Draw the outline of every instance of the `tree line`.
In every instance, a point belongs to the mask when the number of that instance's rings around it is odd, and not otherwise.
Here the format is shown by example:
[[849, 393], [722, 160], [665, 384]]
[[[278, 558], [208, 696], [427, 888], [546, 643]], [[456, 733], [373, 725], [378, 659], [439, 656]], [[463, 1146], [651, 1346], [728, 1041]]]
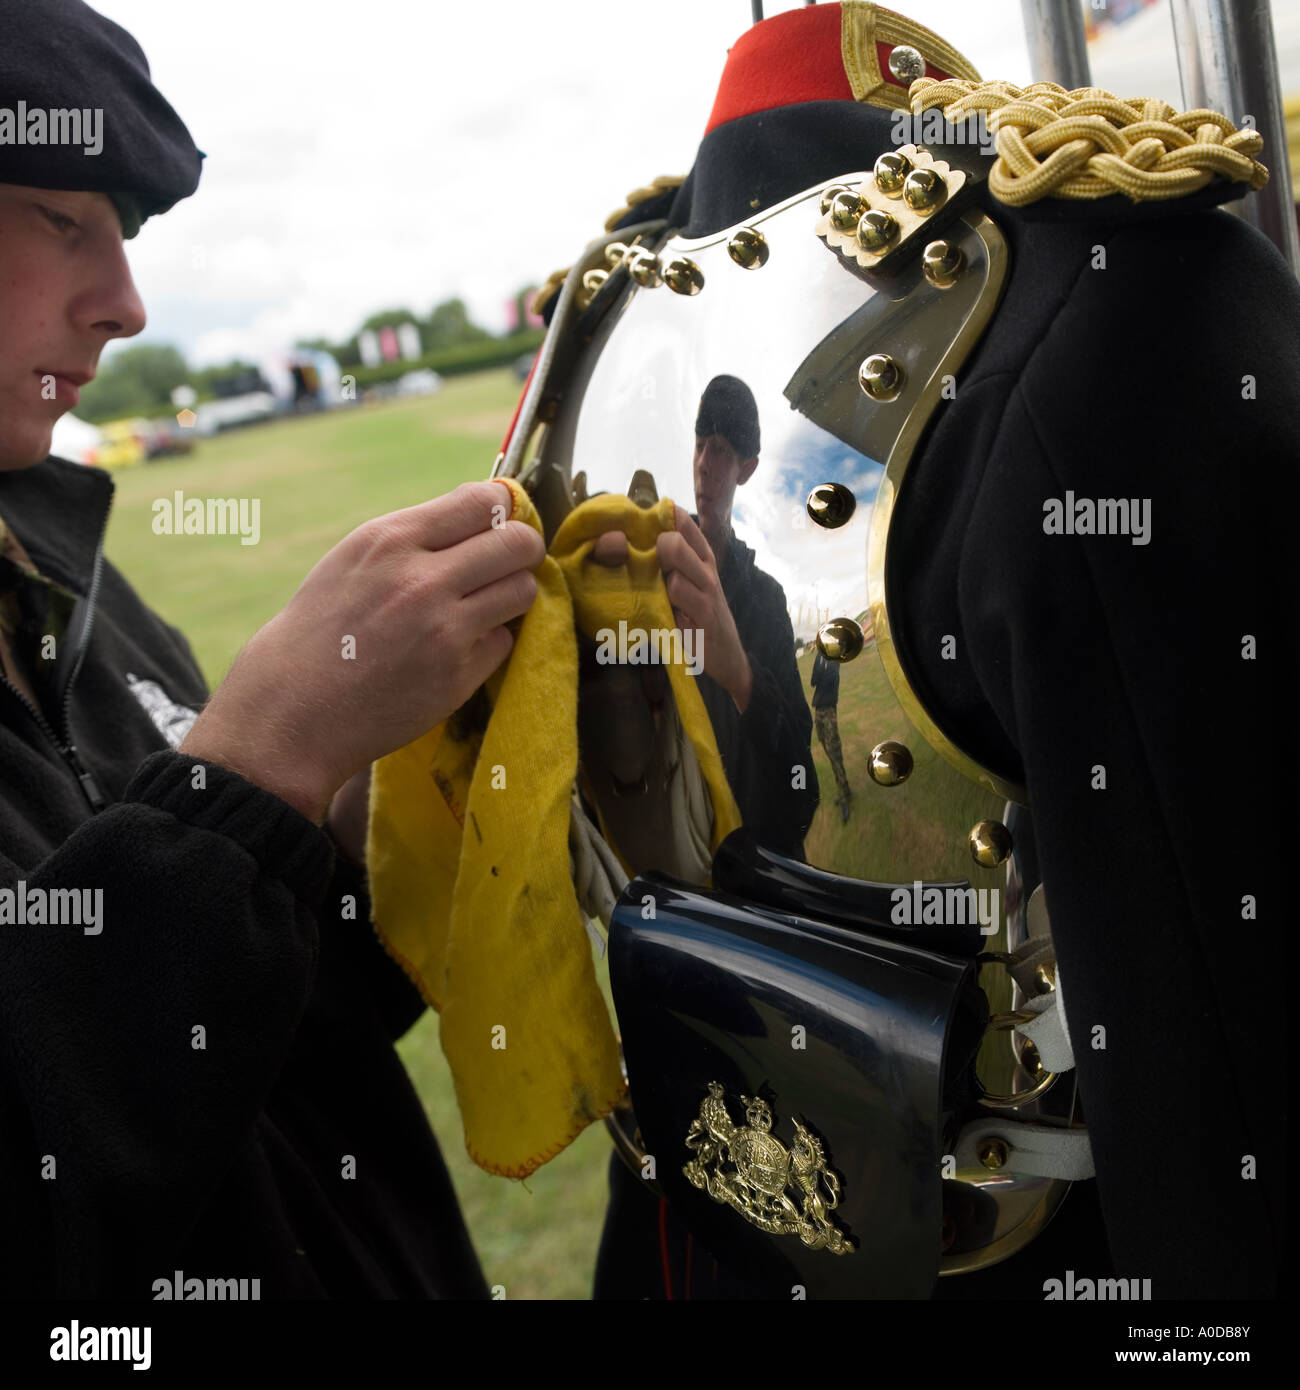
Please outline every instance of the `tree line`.
[[[83, 388], [77, 415], [95, 423], [123, 417], [167, 413], [172, 409], [172, 392], [180, 385], [191, 385], [200, 401], [221, 395], [223, 386], [254, 375], [257, 364], [240, 360], [209, 368], [192, 368], [176, 346], [143, 344], [119, 350], [103, 363], [96, 379]], [[485, 349], [498, 339], [472, 320], [462, 299], [454, 298], [438, 303], [425, 318], [401, 307], [371, 314], [348, 339], [336, 343], [323, 338], [299, 340], [293, 347], [327, 352], [337, 360], [344, 371], [361, 367], [359, 341], [362, 333], [413, 323], [419, 332], [422, 358], [481, 343]], [[494, 366], [496, 357], [490, 349], [465, 353], [465, 360]], [[517, 323], [522, 324], [524, 304], [532, 290], [522, 290], [516, 297]], [[499, 340], [506, 351], [513, 349], [517, 334]]]

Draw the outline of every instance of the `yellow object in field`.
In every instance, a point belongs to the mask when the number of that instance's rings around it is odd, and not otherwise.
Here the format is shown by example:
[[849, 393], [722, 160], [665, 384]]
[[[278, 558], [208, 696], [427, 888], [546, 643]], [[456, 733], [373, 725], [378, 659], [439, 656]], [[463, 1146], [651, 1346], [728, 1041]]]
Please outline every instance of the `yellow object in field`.
[[[572, 885], [568, 845], [571, 795], [577, 766], [578, 627], [591, 638], [603, 626], [674, 627], [674, 619], [657, 561], [656, 537], [676, 523], [671, 499], [644, 510], [623, 496], [603, 495], [582, 503], [562, 523], [536, 575], [539, 595], [521, 622], [511, 656], [467, 705], [427, 735], [377, 763], [372, 779], [368, 849], [373, 921], [380, 937], [441, 1015], [442, 1046], [451, 1066], [471, 1157], [489, 1172], [524, 1178], [613, 1108], [624, 1091], [614, 1032], [595, 974], [585, 922]], [[678, 662], [667, 669], [684, 728], [692, 741], [714, 806], [713, 848], [740, 823], [701, 696], [687, 667]], [[587, 561], [598, 536], [613, 529], [628, 534], [628, 565], [615, 569]], [[543, 530], [533, 502], [517, 481], [502, 480], [512, 496], [512, 517]]]
[[94, 461], [97, 467], [109, 468], [133, 466], [143, 462], [147, 456], [146, 446], [137, 433], [134, 420], [112, 422], [101, 427], [101, 441], [95, 448]]

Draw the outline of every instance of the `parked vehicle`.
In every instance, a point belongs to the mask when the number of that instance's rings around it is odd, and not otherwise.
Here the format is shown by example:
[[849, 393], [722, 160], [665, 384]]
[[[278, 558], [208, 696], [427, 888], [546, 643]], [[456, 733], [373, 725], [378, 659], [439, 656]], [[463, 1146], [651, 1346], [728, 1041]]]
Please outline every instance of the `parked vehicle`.
[[151, 419], [140, 419], [134, 422], [137, 434], [145, 445], [148, 459], [152, 461], [157, 458], [188, 454], [194, 449], [194, 429], [182, 429], [171, 417]]
[[148, 455], [147, 447], [137, 427], [139, 422], [134, 420], [121, 420], [104, 424], [101, 428], [101, 441], [94, 451], [93, 463], [102, 468], [113, 468], [134, 466], [144, 462]]
[[397, 393], [398, 397], [425, 396], [436, 393], [441, 387], [443, 383], [442, 377], [436, 372], [428, 368], [413, 370], [402, 376], [397, 383]]
[[221, 430], [271, 419], [280, 412], [276, 397], [268, 391], [254, 391], [249, 393], [201, 403], [196, 407], [197, 433], [202, 436], [209, 436]]

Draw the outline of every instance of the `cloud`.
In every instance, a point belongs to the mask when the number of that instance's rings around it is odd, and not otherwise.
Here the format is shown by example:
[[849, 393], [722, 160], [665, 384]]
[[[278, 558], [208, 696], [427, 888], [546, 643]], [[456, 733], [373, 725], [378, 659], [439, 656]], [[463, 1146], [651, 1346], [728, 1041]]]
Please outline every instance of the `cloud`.
[[[158, 321], [183, 326], [185, 351], [241, 341], [228, 306], [269, 296], [282, 299], [282, 321], [311, 336], [348, 334], [369, 312], [399, 304], [425, 312], [438, 300], [460, 294], [488, 327], [505, 327], [505, 304], [515, 290], [572, 261], [630, 189], [664, 173], [686, 174], [708, 117], [728, 47], [749, 24], [745, 0], [667, 0], [648, 11], [621, 12], [595, 0], [507, 0], [452, 8], [390, 0], [296, 6], [257, 0], [228, 0], [218, 8], [179, 6], [172, 0], [97, 0], [101, 11], [136, 35], [150, 61], [155, 80], [208, 155], [198, 195], [148, 225], [128, 249], [143, 297]], [[1019, 0], [990, 0], [975, 7], [952, 0], [898, 4], [964, 50], [986, 71], [1024, 78], [1013, 59], [1019, 38]], [[275, 318], [243, 325], [250, 345]], [[315, 299], [319, 316], [303, 325], [302, 313]]]

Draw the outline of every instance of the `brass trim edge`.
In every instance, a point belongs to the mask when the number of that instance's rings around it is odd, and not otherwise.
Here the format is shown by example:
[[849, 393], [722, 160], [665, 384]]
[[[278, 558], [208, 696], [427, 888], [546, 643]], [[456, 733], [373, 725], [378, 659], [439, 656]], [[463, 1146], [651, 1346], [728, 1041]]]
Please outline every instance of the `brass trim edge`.
[[540, 422], [539, 409], [543, 400], [556, 395], [571, 375], [585, 346], [574, 341], [572, 325], [582, 311], [579, 301], [584, 273], [595, 268], [607, 269], [606, 248], [611, 244], [661, 236], [667, 224], [662, 218], [615, 230], [592, 241], [571, 267], [561, 289], [551, 321], [539, 350], [539, 357], [506, 450], [496, 463], [490, 477], [520, 477], [527, 449]]
[[[1048, 1189], [1029, 1215], [1015, 1227], [986, 1246], [952, 1255], [941, 1254], [938, 1273], [941, 1278], [981, 1271], [1009, 1259], [1039, 1236], [1059, 1210], [1068, 1193], [1071, 1183], [1061, 1182]], [[963, 1171], [993, 1182], [988, 1173], [981, 1170], [959, 1170], [954, 1177], [945, 1181], [961, 1182]]]
[[1022, 805], [1028, 804], [1025, 787], [994, 772], [960, 748], [929, 713], [905, 672], [893, 638], [889, 600], [884, 581], [889, 532], [900, 490], [919, 440], [941, 398], [944, 376], [955, 372], [983, 334], [999, 301], [1010, 261], [1006, 242], [991, 219], [981, 211], [967, 210], [949, 230], [963, 223], [978, 235], [987, 256], [987, 281], [973, 309], [929, 378], [922, 393], [907, 416], [889, 454], [872, 513], [867, 558], [869, 607], [875, 636], [875, 646], [889, 683], [909, 719], [927, 742], [957, 770], [991, 792]]

